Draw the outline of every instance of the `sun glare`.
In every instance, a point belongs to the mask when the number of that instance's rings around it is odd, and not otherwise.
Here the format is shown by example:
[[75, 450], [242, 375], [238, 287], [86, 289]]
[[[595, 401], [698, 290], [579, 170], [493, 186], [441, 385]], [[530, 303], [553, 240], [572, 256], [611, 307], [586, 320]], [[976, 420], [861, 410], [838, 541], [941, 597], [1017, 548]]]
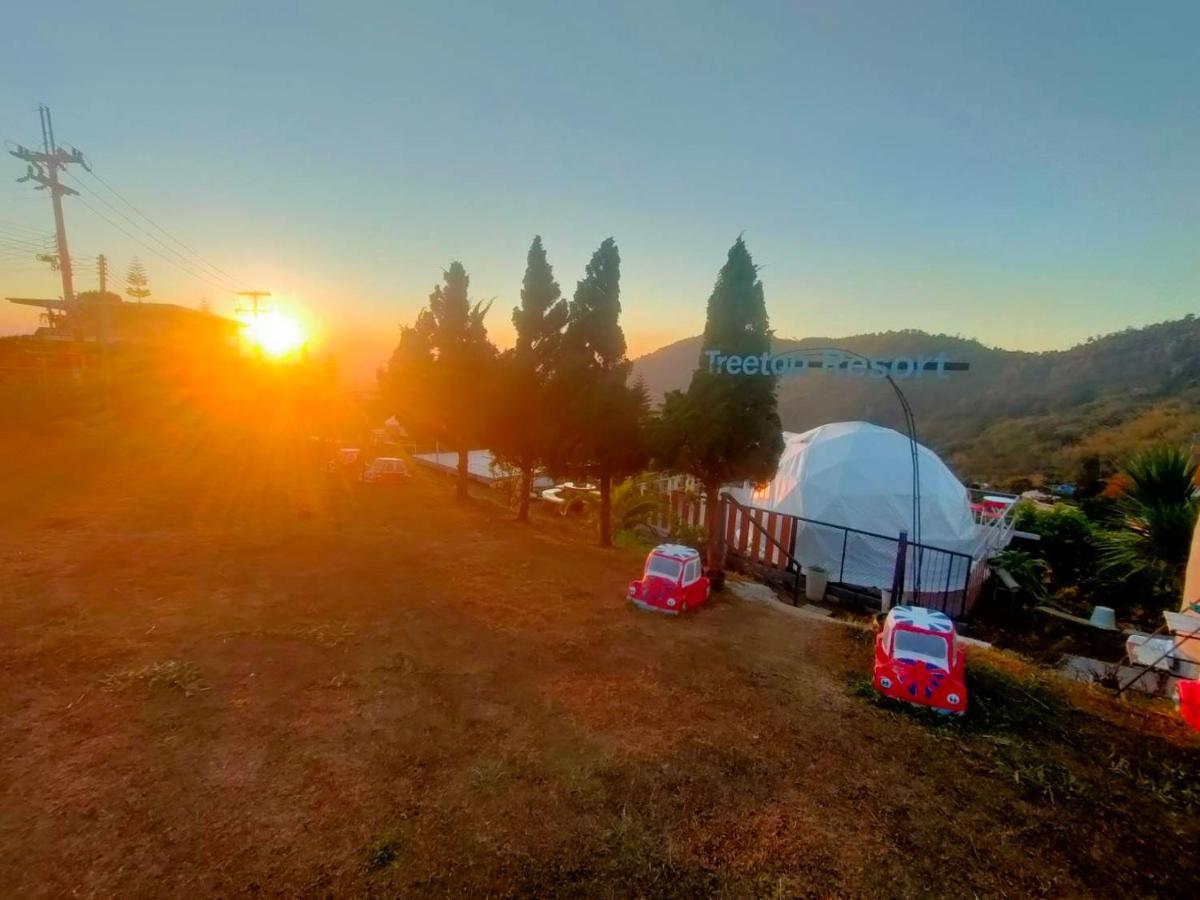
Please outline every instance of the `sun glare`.
[[270, 312], [262, 315], [248, 324], [247, 332], [253, 344], [269, 355], [277, 357], [284, 356], [300, 348], [304, 342], [304, 334], [299, 322], [293, 318], [276, 312]]

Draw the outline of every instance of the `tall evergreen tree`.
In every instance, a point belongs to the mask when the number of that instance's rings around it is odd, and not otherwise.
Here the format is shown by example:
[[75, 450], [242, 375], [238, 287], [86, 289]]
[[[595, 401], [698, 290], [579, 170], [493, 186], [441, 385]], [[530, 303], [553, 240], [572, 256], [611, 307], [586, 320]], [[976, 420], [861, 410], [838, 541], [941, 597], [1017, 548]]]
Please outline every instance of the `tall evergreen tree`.
[[483, 433], [496, 349], [488, 339], [484, 319], [491, 303], [469, 301], [469, 277], [461, 263], [455, 260], [443, 274], [443, 284], [436, 286], [430, 296], [428, 307], [420, 313], [414, 326], [403, 329], [400, 342], [381, 381], [390, 389], [392, 400], [409, 423], [435, 434], [458, 453], [457, 496], [466, 498], [468, 483], [468, 452]]
[[626, 355], [626, 343], [620, 324], [620, 255], [615, 241], [610, 237], [594, 252], [570, 304], [569, 321], [563, 343], [555, 405], [567, 410], [565, 433], [560, 435], [558, 452], [566, 454], [573, 467], [596, 479], [600, 492], [600, 545], [611, 546], [611, 496], [613, 479], [637, 471], [646, 461], [644, 433], [649, 404], [643, 387], [627, 385], [631, 364]]
[[728, 355], [759, 356], [770, 351], [771, 336], [761, 280], [741, 236], [730, 249], [708, 302], [706, 323], [700, 358], [687, 392], [670, 392], [664, 400], [659, 450], [665, 461], [696, 476], [704, 485], [706, 498], [707, 564], [710, 570], [721, 570], [725, 561], [720, 558], [719, 491], [726, 483], [747, 480], [759, 482], [773, 478], [783, 447], [782, 430], [776, 404], [777, 375], [734, 375], [710, 370], [709, 350]]
[[151, 295], [151, 291], [148, 286], [148, 277], [142, 263], [136, 256], [131, 262], [125, 279], [127, 286], [126, 293], [140, 303]]
[[512, 319], [517, 333], [515, 347], [505, 353], [501, 361], [496, 422], [493, 427], [492, 449], [500, 461], [518, 469], [521, 473], [518, 521], [527, 522], [534, 469], [551, 455], [553, 413], [549, 405], [550, 392], [547, 386], [553, 372], [569, 310], [547, 260], [540, 236], [535, 236], [528, 253], [520, 306], [513, 309]]
[[396, 417], [413, 437], [423, 442], [442, 439], [440, 418], [435, 415], [433, 372], [435, 359], [428, 327], [422, 326], [419, 317], [417, 324], [401, 327], [401, 336], [385, 368], [378, 373], [379, 390], [383, 406], [387, 413]]

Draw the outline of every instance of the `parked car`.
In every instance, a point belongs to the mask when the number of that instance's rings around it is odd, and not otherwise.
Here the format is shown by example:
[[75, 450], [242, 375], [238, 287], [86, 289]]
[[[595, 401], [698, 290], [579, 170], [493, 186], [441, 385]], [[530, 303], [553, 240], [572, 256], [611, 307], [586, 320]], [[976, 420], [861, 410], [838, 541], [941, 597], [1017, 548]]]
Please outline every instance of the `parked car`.
[[365, 472], [363, 480], [368, 483], [377, 484], [395, 484], [405, 482], [410, 476], [407, 465], [403, 459], [396, 457], [379, 457], [373, 460]]
[[585, 508], [590, 500], [599, 498], [599, 487], [588, 484], [577, 484], [573, 482], [566, 482], [542, 491], [540, 496], [543, 500], [557, 508], [560, 514], [564, 516], [581, 513]]
[[326, 463], [326, 471], [331, 474], [335, 474], [351, 472], [360, 464], [361, 452], [359, 448], [342, 447], [337, 449], [332, 458]]
[[688, 612], [704, 603], [709, 596], [709, 579], [703, 575], [699, 553], [693, 548], [679, 545], [663, 544], [654, 548], [647, 557], [643, 577], [630, 583], [628, 593], [629, 600], [640, 609], [675, 615]]
[[960, 714], [966, 711], [965, 658], [952, 620], [942, 612], [921, 607], [901, 605], [890, 609], [875, 644], [874, 685], [879, 692], [889, 697], [935, 708], [942, 712]]

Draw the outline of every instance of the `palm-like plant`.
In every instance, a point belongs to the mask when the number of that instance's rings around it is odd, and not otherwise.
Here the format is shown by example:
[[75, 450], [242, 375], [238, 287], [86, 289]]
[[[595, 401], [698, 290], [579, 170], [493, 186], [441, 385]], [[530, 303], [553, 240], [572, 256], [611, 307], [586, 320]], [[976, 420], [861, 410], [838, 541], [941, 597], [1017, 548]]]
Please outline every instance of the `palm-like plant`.
[[1162, 599], [1177, 597], [1181, 587], [1200, 501], [1196, 484], [1197, 468], [1182, 447], [1161, 445], [1146, 449], [1130, 459], [1123, 469], [1129, 485], [1118, 499], [1119, 530], [1106, 533], [1100, 539], [1100, 567], [1102, 572], [1123, 581], [1140, 580]]
[[[658, 491], [652, 476], [639, 476], [625, 479], [613, 487], [611, 498], [611, 514], [613, 527], [615, 531], [630, 530], [640, 525], [647, 525], [660, 517], [665, 508], [665, 497]], [[599, 515], [599, 499], [593, 494], [585, 494], [581, 498], [590, 519]]]
[[1008, 548], [994, 555], [989, 562], [992, 569], [1002, 568], [1010, 574], [1019, 587], [1027, 596], [1036, 601], [1043, 601], [1048, 595], [1046, 581], [1050, 568], [1046, 561], [1022, 550]]

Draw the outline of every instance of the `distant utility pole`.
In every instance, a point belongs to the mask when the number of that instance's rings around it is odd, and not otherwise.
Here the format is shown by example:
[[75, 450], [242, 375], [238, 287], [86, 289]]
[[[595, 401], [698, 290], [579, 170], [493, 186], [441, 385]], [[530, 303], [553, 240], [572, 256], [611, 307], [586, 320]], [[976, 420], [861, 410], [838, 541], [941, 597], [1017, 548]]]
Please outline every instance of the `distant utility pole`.
[[97, 256], [97, 263], [99, 282], [99, 290], [102, 295], [107, 292], [107, 273], [108, 269], [106, 256], [103, 253]]
[[38, 190], [49, 190], [52, 200], [56, 231], [58, 269], [61, 275], [64, 301], [69, 303], [75, 300], [72, 269], [65, 228], [61, 199], [63, 195], [77, 195], [78, 192], [60, 183], [59, 170], [70, 164], [78, 164], [88, 168], [83, 156], [78, 149], [72, 148], [68, 151], [55, 145], [50, 109], [44, 105], [39, 107], [43, 141], [43, 152], [37, 152], [20, 145], [9, 153], [28, 163], [27, 172], [18, 182], [36, 181]]
[[237, 296], [250, 298], [251, 304], [250, 309], [240, 308], [236, 311], [240, 313], [248, 312], [251, 314], [252, 320], [256, 321], [260, 314], [260, 299], [271, 296], [270, 292], [266, 291], [239, 291]]

